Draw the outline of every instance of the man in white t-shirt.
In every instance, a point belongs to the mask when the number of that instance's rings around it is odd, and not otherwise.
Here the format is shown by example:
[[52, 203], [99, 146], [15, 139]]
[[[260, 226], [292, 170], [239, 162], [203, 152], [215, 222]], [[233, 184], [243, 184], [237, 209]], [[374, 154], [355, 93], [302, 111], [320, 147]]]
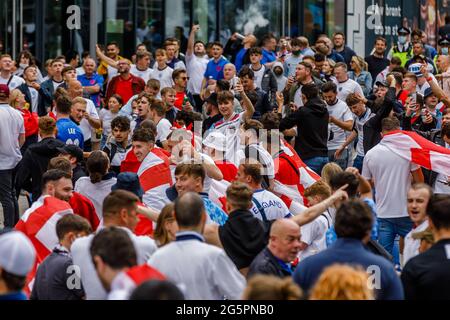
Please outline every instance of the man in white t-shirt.
[[130, 73], [137, 77], [139, 77], [143, 79], [146, 84], [150, 78], [151, 74], [154, 71], [150, 68], [150, 64], [151, 56], [149, 52], [145, 52], [141, 53], [138, 52], [136, 55], [136, 64], [131, 65]]
[[[327, 248], [326, 239], [326, 232], [333, 224], [333, 220], [330, 209], [324, 212], [321, 215], [311, 222], [301, 227], [301, 231], [302, 235], [301, 240], [301, 250], [299, 253], [298, 257], [302, 260], [308, 257], [316, 254], [326, 249]], [[329, 185], [323, 181], [319, 180], [305, 190], [304, 196], [307, 198], [309, 206], [311, 207], [323, 201], [331, 196], [332, 191]]]
[[1, 56], [0, 61], [0, 84], [6, 84], [8, 87], [10, 91], [11, 91], [26, 82], [20, 77], [13, 75], [12, 69], [13, 65], [13, 61], [10, 55], [5, 54]]
[[[119, 227], [127, 232], [133, 242], [137, 255], [137, 264], [144, 264], [148, 259], [156, 250], [156, 246], [154, 240], [146, 236], [137, 236], [132, 233], [138, 223], [138, 219], [137, 215], [139, 198], [135, 195], [127, 191], [121, 190], [116, 190], [109, 194], [105, 199], [103, 203], [103, 227]], [[81, 279], [86, 295], [86, 300], [105, 300], [107, 297], [107, 293], [103, 287], [98, 276], [90, 253], [90, 249], [94, 234], [85, 237], [79, 238], [72, 244], [71, 251], [73, 259], [73, 264], [80, 267]], [[103, 229], [98, 228], [97, 232]]]
[[359, 84], [355, 81], [349, 78], [347, 72], [348, 72], [347, 65], [342, 62], [336, 64], [334, 71], [335, 76], [337, 81], [338, 98], [342, 101], [346, 101], [347, 96], [351, 93], [355, 93], [364, 96], [363, 90]]
[[155, 100], [150, 106], [150, 117], [152, 121], [156, 124], [157, 134], [155, 139], [157, 144], [161, 144], [164, 149], [168, 149], [168, 139], [167, 139], [169, 135], [172, 131], [172, 126], [170, 122], [165, 118], [165, 114], [166, 110], [164, 102], [160, 100]]
[[209, 61], [206, 51], [204, 43], [201, 41], [195, 41], [195, 35], [200, 29], [200, 25], [193, 25], [188, 41], [187, 49], [186, 54], [186, 69], [189, 77], [188, 86], [188, 90], [193, 96], [197, 108], [200, 108], [202, 104], [202, 99], [201, 101], [200, 95], [202, 87], [203, 76], [206, 70], [207, 65]]
[[[389, 253], [393, 254], [393, 245], [396, 236], [405, 237], [412, 228], [413, 223], [409, 217], [406, 204], [407, 202], [407, 194], [412, 182], [416, 183], [425, 181], [420, 167], [401, 157], [384, 144], [382, 140], [379, 144], [370, 150], [365, 156], [362, 175], [375, 186], [376, 194], [376, 205], [379, 227], [379, 242]], [[389, 117], [382, 120], [382, 134], [384, 135], [396, 130], [400, 130], [400, 124], [397, 118], [393, 117]]]
[[409, 216], [414, 224], [414, 229], [412, 230], [406, 235], [404, 245], [402, 266], [404, 266], [410, 259], [418, 255], [421, 241], [420, 239], [414, 239], [412, 234], [425, 231], [429, 226], [427, 216], [427, 205], [433, 195], [433, 191], [427, 184], [419, 183], [412, 186], [408, 192], [407, 197], [407, 207]]
[[[86, 98], [82, 98], [85, 102], [85, 111], [81, 118], [75, 119], [79, 122], [79, 126], [82, 131], [84, 138], [84, 151], [88, 152], [92, 150], [92, 130], [101, 128], [101, 121], [97, 111], [94, 104], [91, 100]], [[83, 88], [80, 82], [76, 80], [73, 80], [68, 83], [68, 92], [71, 98], [74, 99], [73, 102], [79, 97], [81, 98], [83, 94]]]
[[250, 163], [247, 158], [240, 164], [236, 178], [237, 181], [247, 184], [254, 192], [252, 201], [253, 205], [250, 210], [254, 215], [257, 218], [264, 222], [293, 217], [292, 215], [283, 201], [273, 193], [263, 189], [261, 184], [263, 179], [262, 174], [262, 167], [260, 164]]
[[352, 114], [349, 108], [345, 102], [337, 98], [337, 87], [335, 83], [330, 81], [322, 86], [322, 90], [324, 99], [327, 104], [327, 108], [329, 113], [329, 139], [327, 143], [328, 151], [328, 155], [330, 162], [336, 162], [344, 171], [347, 166], [349, 156], [349, 152], [347, 148], [342, 150], [340, 157], [336, 158], [335, 154], [341, 145], [345, 143], [346, 139], [353, 127], [353, 123], [354, 123]]
[[0, 200], [3, 210], [4, 226], [13, 228], [19, 218], [18, 205], [14, 190], [13, 171], [22, 158], [20, 148], [25, 141], [25, 134], [24, 121], [20, 112], [11, 107], [8, 103], [10, 91], [6, 84], [0, 84], [0, 172]]

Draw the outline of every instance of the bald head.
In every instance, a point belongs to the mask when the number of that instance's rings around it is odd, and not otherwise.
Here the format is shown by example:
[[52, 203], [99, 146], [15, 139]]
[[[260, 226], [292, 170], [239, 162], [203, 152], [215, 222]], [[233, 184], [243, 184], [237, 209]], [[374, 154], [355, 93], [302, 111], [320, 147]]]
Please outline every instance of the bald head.
[[271, 238], [273, 236], [279, 237], [286, 234], [291, 232], [295, 232], [300, 230], [300, 228], [297, 223], [290, 219], [279, 219], [274, 222], [271, 227], [270, 234]]
[[188, 229], [200, 226], [204, 221], [202, 218], [205, 213], [205, 210], [202, 198], [196, 193], [188, 192], [177, 198], [174, 205], [175, 218], [180, 228], [184, 228]]
[[70, 80], [69, 80], [67, 84], [68, 88], [68, 92], [69, 94], [72, 98], [81, 97], [83, 96], [83, 88], [81, 84], [78, 80], [72, 80], [74, 79]]

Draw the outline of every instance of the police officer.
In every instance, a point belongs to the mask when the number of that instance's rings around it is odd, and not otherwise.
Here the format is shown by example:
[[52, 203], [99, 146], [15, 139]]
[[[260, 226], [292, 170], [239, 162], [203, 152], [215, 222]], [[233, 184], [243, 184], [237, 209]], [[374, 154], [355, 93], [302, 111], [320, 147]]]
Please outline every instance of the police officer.
[[398, 41], [389, 52], [387, 57], [390, 61], [394, 57], [398, 57], [402, 62], [401, 66], [404, 67], [409, 60], [413, 57], [413, 47], [410, 41], [410, 37], [411, 31], [407, 28], [401, 26], [398, 30]]

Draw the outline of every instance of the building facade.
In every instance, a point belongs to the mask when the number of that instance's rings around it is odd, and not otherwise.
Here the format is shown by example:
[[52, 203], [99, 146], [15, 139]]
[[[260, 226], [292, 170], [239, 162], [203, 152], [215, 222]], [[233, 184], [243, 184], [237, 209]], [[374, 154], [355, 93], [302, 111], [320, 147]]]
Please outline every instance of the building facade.
[[125, 56], [131, 55], [136, 45], [144, 41], [151, 50], [160, 46], [164, 38], [171, 36], [187, 37], [192, 24], [199, 23], [201, 27], [200, 38], [204, 41], [220, 40], [224, 44], [233, 32], [238, 32], [244, 34], [252, 32], [259, 36], [271, 31], [277, 36], [291, 36], [306, 35], [312, 43], [320, 34], [341, 31], [347, 34], [348, 42], [359, 54], [364, 55], [371, 51], [374, 39], [379, 35], [385, 36], [390, 42], [394, 41], [398, 26], [420, 27], [428, 32], [430, 44], [435, 44], [437, 31], [443, 23], [445, 15], [450, 12], [450, 0], [281, 0], [275, 1], [257, 0], [49, 0], [2, 0], [0, 4], [0, 52], [11, 54], [15, 57], [22, 49], [28, 49], [41, 61], [62, 54], [71, 48], [79, 52], [87, 51], [94, 52], [96, 42], [104, 44], [113, 40], [119, 43]]

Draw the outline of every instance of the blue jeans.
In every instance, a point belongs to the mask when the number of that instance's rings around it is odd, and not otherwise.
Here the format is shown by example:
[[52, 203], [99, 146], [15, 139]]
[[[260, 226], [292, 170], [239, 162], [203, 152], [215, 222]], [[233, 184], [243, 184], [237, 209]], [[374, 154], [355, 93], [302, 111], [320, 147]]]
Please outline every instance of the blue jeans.
[[358, 169], [361, 174], [362, 172], [364, 158], [363, 156], [357, 155], [353, 163], [353, 167], [357, 168]]
[[315, 172], [320, 175], [323, 168], [329, 161], [328, 157], [316, 157], [312, 158], [303, 160], [306, 165]]
[[390, 254], [394, 255], [393, 249], [396, 236], [405, 237], [412, 229], [413, 223], [409, 217], [404, 217], [400, 218], [378, 218], [378, 228], [379, 226], [378, 235], [378, 241]]
[[348, 149], [345, 149], [342, 153], [340, 158], [338, 159], [335, 158], [335, 154], [336, 150], [329, 150], [328, 153], [328, 157], [330, 162], [334, 162], [337, 163], [344, 171], [347, 167], [349, 154]]

